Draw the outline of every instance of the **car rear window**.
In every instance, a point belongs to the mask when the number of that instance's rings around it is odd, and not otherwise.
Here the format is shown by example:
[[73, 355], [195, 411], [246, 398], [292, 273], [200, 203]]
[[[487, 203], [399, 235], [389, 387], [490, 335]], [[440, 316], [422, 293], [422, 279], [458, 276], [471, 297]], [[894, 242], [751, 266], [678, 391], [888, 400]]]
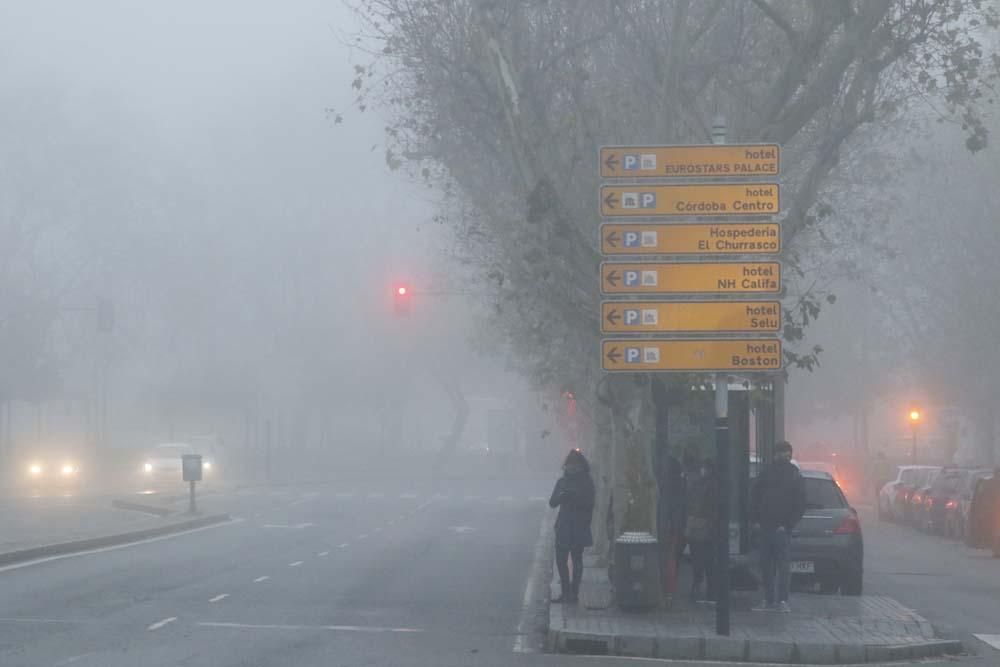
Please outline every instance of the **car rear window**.
[[843, 508], [847, 506], [843, 496], [834, 482], [828, 479], [804, 477], [806, 496], [806, 501], [807, 509], [828, 509]]

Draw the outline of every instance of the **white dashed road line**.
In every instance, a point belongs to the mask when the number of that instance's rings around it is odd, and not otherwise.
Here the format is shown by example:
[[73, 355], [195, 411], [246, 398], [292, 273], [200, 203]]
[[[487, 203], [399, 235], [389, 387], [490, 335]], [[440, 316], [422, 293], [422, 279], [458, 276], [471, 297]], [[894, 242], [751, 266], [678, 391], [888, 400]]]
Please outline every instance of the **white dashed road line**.
[[304, 561], [296, 561], [289, 564], [289, 567], [297, 567], [302, 565]]
[[514, 500], [513, 496], [506, 495], [508, 496], [499, 496], [495, 499], [498, 501], [505, 502], [509, 502]]
[[260, 583], [269, 579], [270, 579], [270, 576], [266, 575], [264, 575], [253, 580], [254, 583]]
[[350, 543], [343, 543], [339, 545], [338, 544], [338, 548], [342, 549], [346, 548], [350, 546]]
[[157, 622], [152, 624], [147, 627], [147, 631], [155, 631], [177, 620], [177, 617], [169, 617]]
[[380, 499], [384, 498], [384, 494], [382, 493], [369, 493], [367, 497], [369, 498], [367, 499]]
[[417, 494], [411, 493], [406, 493], [399, 495], [400, 499], [415, 499], [418, 497]]
[[251, 630], [263, 629], [286, 630], [325, 630], [370, 633], [420, 633], [424, 631], [418, 628], [398, 627], [368, 626], [333, 625], [312, 626], [308, 625], [260, 624], [251, 624], [224, 622], [199, 622], [196, 626], [210, 628], [252, 629]]
[[210, 598], [209, 601], [211, 603], [218, 602], [230, 596], [229, 595], [228, 593], [223, 593]]
[[336, 493], [335, 496], [337, 498], [353, 498], [355, 494], [353, 493]]
[[543, 502], [547, 500], [548, 499], [543, 496], [533, 496], [529, 498], [529, 501], [534, 502]]
[[318, 557], [325, 557], [329, 555], [329, 552], [327, 551], [322, 551], [322, 552], [317, 553]]
[[468, 495], [463, 498], [467, 501], [477, 501], [482, 499], [482, 496], [478, 495]]

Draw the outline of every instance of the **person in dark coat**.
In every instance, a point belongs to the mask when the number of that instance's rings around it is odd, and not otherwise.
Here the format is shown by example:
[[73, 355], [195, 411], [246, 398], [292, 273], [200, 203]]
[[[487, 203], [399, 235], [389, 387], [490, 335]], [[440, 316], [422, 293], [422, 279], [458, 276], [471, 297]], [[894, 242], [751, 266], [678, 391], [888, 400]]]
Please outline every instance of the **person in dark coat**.
[[[595, 486], [590, 473], [589, 463], [579, 449], [573, 449], [568, 454], [563, 465], [564, 475], [556, 482], [549, 504], [560, 509], [555, 524], [555, 549], [556, 563], [561, 585], [561, 596], [552, 602], [575, 603], [578, 599], [583, 571], [583, 550], [593, 544], [591, 523], [595, 500]], [[572, 558], [572, 580], [570, 576], [568, 561]]]
[[775, 461], [762, 472], [756, 481], [751, 499], [751, 517], [760, 527], [760, 563], [764, 589], [763, 605], [754, 609], [789, 612], [788, 599], [790, 580], [789, 548], [792, 531], [805, 512], [805, 483], [797, 467], [792, 462], [792, 446], [785, 440], [775, 445]]
[[[687, 518], [685, 528], [685, 537], [689, 547], [692, 566], [692, 585], [690, 593], [691, 602], [703, 599], [716, 600], [716, 595], [714, 588], [714, 539], [717, 528], [717, 482], [714, 469], [714, 462], [708, 458], [699, 469], [690, 472], [687, 484]], [[705, 597], [702, 598], [700, 590], [703, 579], [705, 583]]]

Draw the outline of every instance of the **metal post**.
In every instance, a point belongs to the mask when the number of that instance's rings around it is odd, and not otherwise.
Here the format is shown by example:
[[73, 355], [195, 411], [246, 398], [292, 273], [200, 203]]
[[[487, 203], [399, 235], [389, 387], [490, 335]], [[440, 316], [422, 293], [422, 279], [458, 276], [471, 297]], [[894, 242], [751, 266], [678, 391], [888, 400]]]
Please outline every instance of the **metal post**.
[[[730, 631], [729, 550], [729, 496], [731, 481], [730, 464], [728, 411], [728, 379], [724, 373], [715, 375], [715, 413], [717, 500], [718, 504], [717, 517], [715, 569], [716, 615], [716, 634], [728, 636]], [[717, 115], [713, 121], [712, 134], [713, 144], [726, 144], [726, 123], [724, 117]]]
[[774, 396], [774, 443], [785, 441], [785, 379], [782, 373], [779, 373], [774, 376], [773, 386]]
[[196, 512], [195, 485], [195, 481], [190, 481], [189, 500], [189, 514], [195, 514]]
[[729, 545], [729, 492], [731, 481], [728, 412], [728, 380], [724, 374], [717, 374], [715, 380], [715, 408], [716, 416], [715, 425], [716, 447], [717, 495], [717, 514], [715, 579], [716, 605], [716, 634], [729, 636], [730, 632]]
[[912, 465], [917, 465], [917, 425], [913, 423], [912, 430], [911, 460]]

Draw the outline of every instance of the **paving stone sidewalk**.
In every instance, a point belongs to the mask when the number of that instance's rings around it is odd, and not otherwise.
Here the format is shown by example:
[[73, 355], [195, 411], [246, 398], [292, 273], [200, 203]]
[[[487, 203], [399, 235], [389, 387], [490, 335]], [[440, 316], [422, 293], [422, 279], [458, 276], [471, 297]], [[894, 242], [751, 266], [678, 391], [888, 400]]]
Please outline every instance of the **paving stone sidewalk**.
[[[675, 602], [671, 608], [642, 613], [621, 611], [611, 604], [612, 593], [606, 570], [588, 567], [581, 591], [580, 605], [550, 605], [548, 640], [549, 651], [697, 660], [719, 660], [797, 664], [834, 664], [876, 662], [927, 657], [962, 652], [961, 641], [939, 639], [928, 621], [887, 596], [848, 596], [793, 594], [791, 601], [792, 613], [750, 611], [750, 594], [734, 595], [730, 637], [715, 635], [715, 609], [710, 605]], [[553, 579], [553, 593], [558, 590], [558, 581]]]

